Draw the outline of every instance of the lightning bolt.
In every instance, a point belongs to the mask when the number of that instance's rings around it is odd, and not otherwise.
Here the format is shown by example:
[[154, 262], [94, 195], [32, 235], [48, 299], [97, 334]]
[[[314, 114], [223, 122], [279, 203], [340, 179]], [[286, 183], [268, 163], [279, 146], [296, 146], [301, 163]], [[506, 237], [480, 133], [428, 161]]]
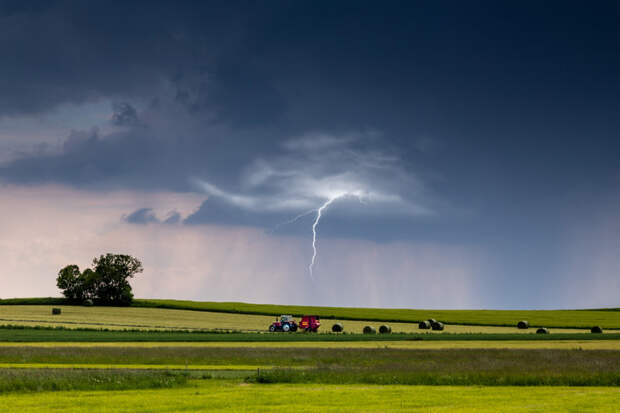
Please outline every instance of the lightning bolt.
[[345, 195], [341, 195], [334, 197], [330, 198], [320, 207], [316, 210], [317, 214], [314, 222], [312, 226], [313, 239], [312, 241], [313, 255], [310, 263], [308, 267], [311, 279], [314, 280], [313, 273], [313, 269], [315, 262], [317, 254], [316, 241], [317, 243], [317, 232], [316, 230], [322, 215], [323, 211], [332, 203], [337, 199]]

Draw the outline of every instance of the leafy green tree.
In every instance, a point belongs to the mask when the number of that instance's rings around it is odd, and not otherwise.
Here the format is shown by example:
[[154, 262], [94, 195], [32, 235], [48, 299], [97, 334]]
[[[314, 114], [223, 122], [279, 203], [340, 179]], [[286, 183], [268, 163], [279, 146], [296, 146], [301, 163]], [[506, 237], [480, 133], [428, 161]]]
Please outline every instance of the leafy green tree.
[[93, 264], [94, 269], [85, 269], [81, 274], [78, 265], [70, 265], [61, 269], [57, 278], [57, 286], [63, 291], [63, 295], [71, 302], [82, 303], [87, 300], [91, 300], [98, 304], [123, 306], [131, 303], [133, 299], [133, 292], [128, 280], [144, 270], [140, 260], [128, 255], [112, 254], [106, 254], [94, 259]]
[[57, 287], [63, 290], [63, 294], [70, 302], [80, 302], [84, 300], [83, 294], [82, 281], [80, 280], [81, 274], [78, 265], [68, 265], [59, 271], [57, 279]]
[[128, 255], [116, 254], [109, 254], [109, 253], [93, 260], [93, 265], [95, 274], [94, 291], [95, 289], [94, 301], [100, 304], [111, 305], [129, 305], [133, 299], [133, 293], [128, 280], [143, 271], [142, 263], [137, 259]]

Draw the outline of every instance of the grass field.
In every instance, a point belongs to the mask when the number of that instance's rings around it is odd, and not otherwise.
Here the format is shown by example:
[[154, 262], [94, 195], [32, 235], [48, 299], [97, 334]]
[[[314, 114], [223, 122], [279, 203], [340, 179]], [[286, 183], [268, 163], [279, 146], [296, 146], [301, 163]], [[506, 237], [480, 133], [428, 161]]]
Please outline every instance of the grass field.
[[219, 342], [215, 341], [207, 342], [177, 342], [173, 341], [163, 342], [150, 341], [134, 342], [77, 342], [73, 341], [61, 342], [0, 342], [0, 348], [7, 347], [13, 347], [17, 345], [21, 348], [40, 347], [64, 348], [69, 347], [98, 347], [141, 348], [164, 347], [221, 348], [268, 348], [272, 349], [283, 348], [387, 348], [414, 349], [560, 349], [583, 350], [620, 350], [620, 340], [480, 340], [464, 340], [390, 341], [375, 340], [371, 341], [317, 341], [265, 342], [247, 341], [243, 342], [227, 341]]
[[[267, 331], [267, 327], [273, 322], [274, 317], [233, 313], [130, 307], [100, 307], [56, 306], [62, 310], [62, 315], [51, 315], [52, 306], [40, 305], [12, 305], [10, 306], [0, 306], [0, 325], [43, 326], [59, 326], [69, 328], [93, 328], [117, 330], [132, 329], [155, 330], [212, 330]], [[446, 325], [444, 331], [435, 331], [419, 330], [417, 323], [399, 323], [389, 322], [393, 332], [417, 333], [428, 332], [435, 334], [452, 333], [474, 333], [525, 334], [532, 333], [535, 329], [520, 330], [514, 327], [467, 325]], [[334, 322], [341, 322], [347, 332], [361, 333], [365, 325], [372, 325], [378, 328], [381, 323], [367, 320], [330, 320], [323, 320], [322, 331], [329, 332]], [[554, 328], [553, 333], [590, 333], [589, 329]], [[620, 330], [606, 330], [606, 333], [613, 332], [620, 332]]]
[[0, 368], [0, 393], [15, 392], [33, 392], [71, 390], [118, 390], [174, 387], [186, 384], [188, 377], [181, 372], [161, 371], [143, 371], [127, 369], [120, 370], [88, 369], [73, 369], [37, 368], [33, 366], [29, 368]]
[[[416, 411], [433, 412], [560, 411], [597, 412], [615, 411], [620, 394], [620, 331], [609, 328], [620, 328], [620, 312], [609, 310], [508, 312], [347, 309], [270, 306], [232, 303], [201, 303], [139, 299], [136, 306], [125, 308], [66, 306], [61, 301], [1, 302], [0, 311], [0, 404], [3, 412], [46, 412], [52, 410], [76, 412], [192, 411], [351, 412]], [[312, 313], [335, 318], [322, 320], [324, 331], [340, 320], [348, 333], [359, 333], [364, 326], [388, 323], [396, 333], [388, 335], [276, 333], [265, 332], [275, 313]], [[415, 321], [432, 317], [447, 323], [445, 332], [419, 331]], [[534, 335], [535, 327], [525, 331], [513, 327], [520, 318], [529, 320], [531, 326], [543, 325], [551, 329], [550, 335]], [[607, 329], [606, 334], [589, 334], [590, 325], [600, 325]], [[62, 315], [52, 316], [51, 307], [62, 307]]]
[[[620, 329], [620, 312], [613, 309], [589, 310], [434, 310], [386, 309], [331, 307], [294, 306], [224, 302], [204, 302], [173, 300], [150, 300], [136, 299], [133, 308], [158, 308], [257, 315], [272, 316], [283, 314], [292, 314], [298, 316], [305, 314], [316, 314], [326, 319], [382, 321], [412, 323], [431, 318], [453, 325], [514, 326], [520, 320], [527, 319], [532, 327], [575, 328], [588, 329], [595, 325], [610, 329], [611, 328]], [[31, 298], [27, 299], [10, 299], [0, 300], [0, 309], [4, 310], [13, 305], [29, 305], [42, 304], [58, 306], [65, 302], [61, 299], [49, 298]], [[249, 328], [257, 329], [254, 322]], [[267, 316], [264, 320], [270, 322], [271, 318]], [[112, 325], [115, 319], [109, 320]], [[267, 328], [261, 325], [258, 329]]]
[[461, 412], [589, 412], [616, 413], [620, 390], [616, 387], [484, 387], [462, 386], [405, 386], [289, 384], [261, 385], [229, 380], [202, 380], [189, 383], [191, 387], [153, 390], [48, 392], [27, 394], [10, 394], [0, 395], [0, 405], [5, 413], [47, 413], [53, 405], [54, 411], [84, 412], [127, 412], [146, 411], [154, 413], [183, 412], [339, 412]]
[[135, 300], [134, 306], [185, 309], [204, 311], [219, 311], [231, 313], [259, 314], [268, 315], [291, 314], [298, 316], [305, 314], [315, 314], [327, 319], [392, 321], [393, 322], [418, 322], [429, 318], [433, 318], [448, 324], [505, 326], [515, 326], [519, 320], [528, 320], [533, 327], [543, 326], [550, 327], [590, 328], [595, 325], [599, 325], [604, 328], [620, 328], [620, 312], [604, 310], [429, 310], [395, 309], [352, 308], [342, 307], [322, 307], [240, 303], [230, 302], [204, 302], [173, 300]]
[[620, 340], [620, 333], [598, 334], [569, 333], [539, 334], [521, 334], [463, 333], [459, 334], [407, 333], [379, 334], [368, 335], [360, 334], [335, 334], [289, 333], [241, 333], [165, 331], [149, 331], [87, 330], [55, 328], [3, 327], [0, 330], [0, 342], [147, 342], [302, 342], [330, 341], [334, 342], [411, 341], [462, 341], [473, 340], [478, 341], [485, 340], [498, 341], [513, 340], [536, 341], [569, 340]]
[[374, 349], [352, 348], [335, 349], [307, 348], [256, 348], [154, 347], [150, 348], [94, 347], [43, 348], [4, 347], [0, 353], [0, 366], [9, 368], [72, 367], [143, 369], [150, 366], [154, 369], [205, 370], [221, 369], [228, 370], [268, 369], [255, 379], [264, 382], [314, 382], [332, 384], [385, 384], [538, 385], [620, 386], [620, 351], [590, 350], [543, 350], [473, 349], [423, 350], [378, 348]]

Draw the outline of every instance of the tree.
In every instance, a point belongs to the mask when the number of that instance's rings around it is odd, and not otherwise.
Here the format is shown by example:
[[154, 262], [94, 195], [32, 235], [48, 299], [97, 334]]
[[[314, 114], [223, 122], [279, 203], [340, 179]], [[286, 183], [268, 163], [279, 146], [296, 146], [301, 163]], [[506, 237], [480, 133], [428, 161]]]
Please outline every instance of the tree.
[[132, 290], [128, 280], [143, 271], [143, 266], [139, 260], [128, 255], [112, 254], [109, 253], [93, 260], [93, 265], [96, 276], [95, 286], [96, 294], [94, 298], [97, 303], [111, 305], [129, 305], [133, 299]]
[[82, 285], [82, 281], [80, 280], [81, 274], [78, 265], [68, 265], [59, 271], [57, 279], [57, 286], [63, 291], [63, 295], [71, 302], [80, 302], [84, 300], [83, 296], [84, 292]]
[[133, 295], [129, 279], [142, 272], [143, 268], [141, 262], [137, 259], [128, 255], [112, 254], [108, 253], [92, 260], [94, 269], [85, 269], [81, 274], [78, 265], [69, 265], [60, 270], [57, 279], [57, 286], [63, 291], [63, 295], [71, 302], [82, 303], [86, 300], [93, 300], [96, 304], [109, 305], [129, 305], [133, 299]]

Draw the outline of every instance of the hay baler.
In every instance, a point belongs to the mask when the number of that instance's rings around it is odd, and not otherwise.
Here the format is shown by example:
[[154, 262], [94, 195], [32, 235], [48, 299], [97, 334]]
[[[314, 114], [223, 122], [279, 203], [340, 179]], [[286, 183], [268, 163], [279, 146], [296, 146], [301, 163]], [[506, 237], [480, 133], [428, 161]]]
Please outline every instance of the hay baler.
[[317, 316], [303, 316], [302, 319], [299, 324], [299, 328], [302, 329], [307, 332], [317, 332], [320, 325], [319, 317]]

